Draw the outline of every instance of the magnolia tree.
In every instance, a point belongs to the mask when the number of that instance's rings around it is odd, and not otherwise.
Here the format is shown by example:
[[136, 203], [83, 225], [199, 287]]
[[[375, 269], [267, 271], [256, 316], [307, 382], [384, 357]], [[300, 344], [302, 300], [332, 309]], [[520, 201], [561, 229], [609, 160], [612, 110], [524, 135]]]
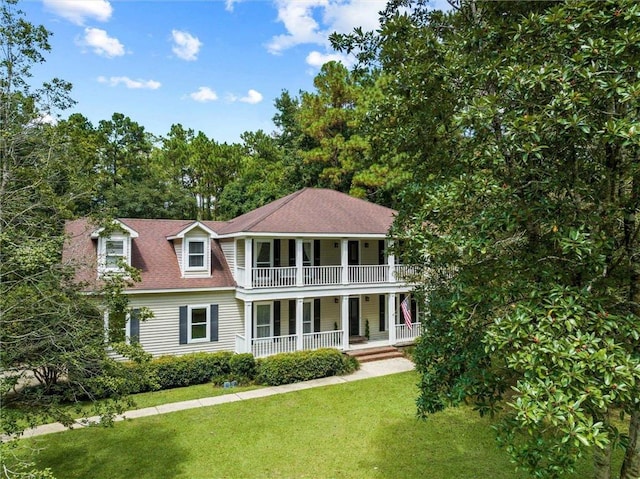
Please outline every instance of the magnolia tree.
[[626, 451], [619, 475], [623, 479], [640, 478], [640, 128], [640, 4], [634, 1], [526, 3], [462, 1], [449, 13], [433, 12], [421, 2], [393, 2], [383, 14], [380, 34], [334, 37], [335, 45], [346, 50], [364, 46], [361, 57], [383, 73], [385, 97], [377, 106], [380, 129], [387, 132], [387, 149], [406, 158], [406, 167], [416, 174], [405, 190], [394, 232], [408, 247], [408, 260], [429, 261], [423, 273], [415, 278], [430, 302], [416, 356], [421, 378], [418, 411], [423, 417], [460, 402], [473, 402], [481, 413], [498, 412], [498, 438], [519, 465], [536, 477], [560, 477], [573, 469], [576, 459], [589, 450], [594, 452], [594, 478], [611, 478], [612, 449], [619, 444]]

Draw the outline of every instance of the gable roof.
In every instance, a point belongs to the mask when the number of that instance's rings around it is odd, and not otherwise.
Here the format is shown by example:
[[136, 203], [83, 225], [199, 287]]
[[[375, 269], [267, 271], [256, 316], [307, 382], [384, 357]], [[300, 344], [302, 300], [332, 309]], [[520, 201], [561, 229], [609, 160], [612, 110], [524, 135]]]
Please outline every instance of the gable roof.
[[305, 188], [234, 219], [215, 230], [221, 236], [232, 235], [240, 233], [327, 234], [351, 235], [366, 234], [386, 235], [392, 225], [396, 211], [334, 190], [314, 188]]
[[[232, 287], [236, 285], [218, 242], [211, 240], [211, 278], [183, 278], [173, 244], [167, 238], [190, 227], [195, 221], [189, 220], [138, 219], [119, 219], [120, 222], [138, 233], [138, 237], [132, 241], [131, 258], [131, 265], [141, 271], [141, 280], [127, 289], [135, 290], [187, 289]], [[62, 259], [64, 264], [72, 264], [76, 269], [76, 281], [87, 284], [87, 289], [94, 289], [99, 286], [97, 267], [97, 241], [90, 236], [97, 228], [86, 218], [66, 222], [65, 229], [67, 237]], [[221, 224], [217, 222], [206, 222], [209, 228]]]

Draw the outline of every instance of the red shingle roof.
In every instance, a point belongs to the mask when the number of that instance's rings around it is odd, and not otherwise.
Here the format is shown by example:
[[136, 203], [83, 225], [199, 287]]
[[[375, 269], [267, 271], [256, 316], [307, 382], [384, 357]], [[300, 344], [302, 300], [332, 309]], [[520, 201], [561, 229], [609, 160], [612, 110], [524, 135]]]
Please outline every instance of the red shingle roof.
[[218, 234], [225, 235], [243, 232], [251, 233], [338, 234], [343, 235], [378, 234], [387, 235], [397, 211], [359, 199], [337, 191], [327, 189], [305, 188], [236, 218], [215, 230]]
[[[140, 235], [132, 241], [132, 266], [141, 271], [141, 280], [129, 289], [140, 290], [206, 288], [232, 287], [236, 285], [217, 240], [211, 241], [211, 278], [183, 278], [172, 242], [167, 240], [168, 237], [182, 230], [194, 222], [189, 220], [119, 219], [122, 222]], [[76, 280], [87, 285], [87, 289], [94, 289], [99, 286], [97, 278], [97, 241], [91, 239], [91, 233], [98, 228], [85, 218], [65, 223], [65, 229], [68, 239], [63, 252], [63, 263], [73, 264], [77, 269]], [[219, 222], [207, 222], [208, 227], [213, 228]]]

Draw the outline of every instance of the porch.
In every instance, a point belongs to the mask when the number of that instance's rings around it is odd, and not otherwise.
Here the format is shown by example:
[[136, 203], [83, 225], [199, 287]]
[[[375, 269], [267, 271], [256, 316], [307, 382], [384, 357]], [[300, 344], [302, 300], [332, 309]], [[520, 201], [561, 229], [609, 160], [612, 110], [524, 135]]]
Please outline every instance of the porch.
[[[235, 352], [240, 353], [251, 353], [256, 357], [264, 357], [276, 354], [324, 348], [333, 348], [345, 351], [374, 346], [412, 344], [421, 333], [422, 326], [418, 319], [418, 309], [416, 303], [412, 302], [410, 326], [404, 319], [399, 307], [404, 295], [396, 294], [370, 296], [350, 296], [301, 299], [282, 301], [245, 302], [245, 334], [235, 334]], [[365, 338], [364, 342], [355, 338]]]

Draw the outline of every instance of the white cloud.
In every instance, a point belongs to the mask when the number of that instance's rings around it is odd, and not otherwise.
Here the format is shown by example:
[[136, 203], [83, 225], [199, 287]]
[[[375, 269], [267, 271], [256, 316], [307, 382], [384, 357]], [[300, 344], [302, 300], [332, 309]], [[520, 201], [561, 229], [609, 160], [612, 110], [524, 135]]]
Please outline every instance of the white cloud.
[[105, 22], [111, 17], [113, 10], [112, 6], [108, 0], [43, 0], [44, 7], [61, 17], [79, 25], [83, 25], [87, 19], [91, 19]]
[[267, 46], [269, 52], [273, 54], [279, 54], [283, 51], [299, 44], [311, 43], [314, 44], [325, 44], [327, 35], [320, 30], [320, 26], [315, 19], [313, 14], [315, 9], [326, 6], [327, 0], [277, 0], [278, 16], [278, 20], [284, 24], [287, 34], [275, 36]]
[[111, 58], [124, 55], [125, 51], [124, 47], [118, 39], [108, 36], [107, 32], [104, 30], [96, 28], [85, 28], [84, 34], [84, 38], [77, 42], [80, 45], [89, 47], [98, 55]]
[[257, 91], [253, 89], [250, 89], [247, 94], [247, 95], [239, 99], [240, 102], [243, 102], [251, 104], [255, 104], [260, 103], [263, 99], [263, 95]]
[[340, 62], [347, 67], [352, 66], [354, 62], [352, 57], [339, 53], [322, 53], [317, 51], [313, 51], [307, 55], [306, 59], [306, 63], [311, 66], [318, 68], [323, 67], [321, 66], [330, 61], [336, 61]]
[[307, 44], [318, 45], [325, 48], [325, 52], [313, 51], [307, 56], [307, 63], [312, 66], [318, 67], [330, 60], [338, 60], [349, 66], [353, 63], [353, 59], [333, 51], [328, 40], [329, 35], [334, 32], [343, 33], [351, 33], [355, 27], [362, 27], [364, 31], [375, 30], [379, 25], [379, 12], [385, 9], [387, 0], [277, 0], [278, 19], [283, 25], [287, 33], [275, 36], [267, 46], [268, 51], [273, 54], [280, 54], [287, 49], [298, 45]]
[[103, 76], [98, 77], [98, 82], [107, 84], [113, 87], [123, 84], [130, 89], [146, 89], [155, 90], [161, 87], [161, 83], [157, 81], [153, 80], [144, 80], [140, 79], [136, 80], [131, 79], [125, 76], [115, 77], [111, 77], [107, 78]]
[[174, 44], [172, 48], [173, 53], [180, 58], [187, 61], [193, 61], [197, 59], [197, 56], [202, 45], [202, 43], [198, 38], [193, 36], [188, 32], [176, 30], [172, 30], [172, 36]]
[[233, 12], [235, 4], [240, 2], [243, 0], [225, 0], [225, 10], [230, 11], [228, 12]]
[[203, 103], [217, 100], [218, 98], [217, 94], [212, 90], [208, 87], [199, 87], [198, 91], [194, 92], [189, 95], [195, 101]]

